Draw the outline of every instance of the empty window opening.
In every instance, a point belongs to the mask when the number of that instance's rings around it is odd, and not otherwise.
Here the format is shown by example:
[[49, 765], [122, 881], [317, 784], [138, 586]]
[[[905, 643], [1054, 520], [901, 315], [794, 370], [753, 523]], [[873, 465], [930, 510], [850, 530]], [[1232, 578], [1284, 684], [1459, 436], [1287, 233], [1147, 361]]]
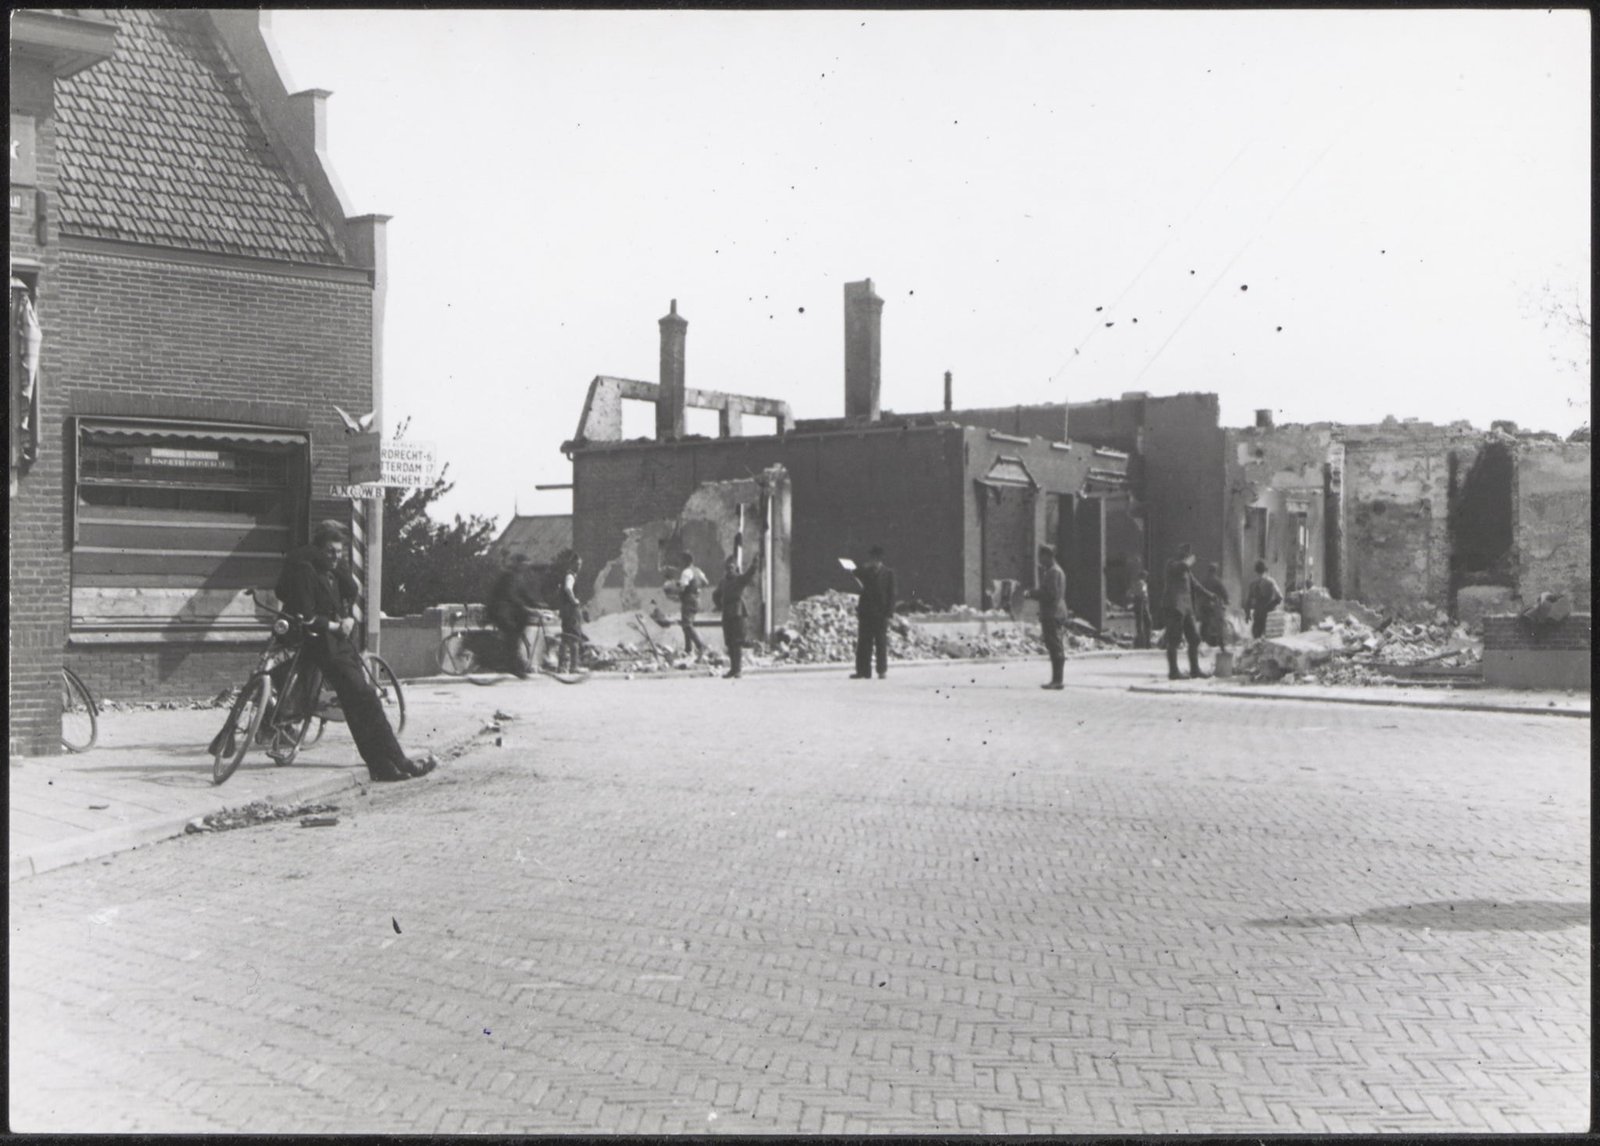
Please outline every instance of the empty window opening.
[[656, 408], [654, 402], [642, 399], [625, 398], [621, 398], [622, 440], [631, 440], [641, 438], [654, 439], [656, 435]]

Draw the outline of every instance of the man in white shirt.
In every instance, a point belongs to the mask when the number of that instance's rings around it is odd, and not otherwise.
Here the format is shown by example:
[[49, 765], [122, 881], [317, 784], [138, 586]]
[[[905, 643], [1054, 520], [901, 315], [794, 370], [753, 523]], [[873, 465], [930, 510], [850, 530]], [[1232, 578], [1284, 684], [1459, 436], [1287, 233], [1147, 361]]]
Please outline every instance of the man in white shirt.
[[676, 579], [681, 607], [681, 620], [686, 655], [692, 651], [697, 662], [703, 659], [707, 647], [695, 629], [695, 617], [700, 607], [700, 592], [709, 585], [709, 579], [696, 566], [691, 552], [685, 551], [680, 556], [683, 567]]

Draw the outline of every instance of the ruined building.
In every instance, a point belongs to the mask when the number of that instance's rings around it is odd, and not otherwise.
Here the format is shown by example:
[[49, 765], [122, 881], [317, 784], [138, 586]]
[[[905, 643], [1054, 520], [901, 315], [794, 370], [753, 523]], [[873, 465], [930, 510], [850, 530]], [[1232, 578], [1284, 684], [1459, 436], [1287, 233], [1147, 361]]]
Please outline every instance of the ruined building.
[[[958, 411], [941, 412], [901, 415], [880, 409], [882, 301], [868, 280], [845, 286], [845, 412], [843, 417], [796, 421], [782, 401], [692, 389], [686, 385], [686, 321], [675, 307], [661, 321], [661, 375], [656, 383], [600, 376], [592, 382], [574, 438], [562, 447], [573, 463], [573, 536], [601, 610], [637, 607], [657, 592], [679, 548], [689, 548], [703, 567], [714, 570], [730, 551], [740, 510], [745, 514], [747, 543], [754, 543], [750, 523], [768, 520], [772, 556], [766, 624], [782, 623], [787, 600], [855, 586], [838, 558], [860, 558], [872, 544], [884, 545], [903, 598], [937, 606], [990, 604], [1003, 583], [1033, 584], [1035, 547], [1048, 540], [1060, 547], [1079, 616], [1101, 623], [1108, 538], [1127, 524], [1126, 452], [1068, 441], [1064, 406]], [[656, 437], [622, 441], [621, 401], [628, 398], [655, 402]], [[714, 408], [721, 415], [718, 438], [685, 434], [684, 407]], [[775, 419], [776, 433], [742, 436], [740, 418], [751, 413]], [[726, 484], [756, 482], [741, 492]]]
[[1259, 411], [1254, 427], [1220, 428], [1214, 393], [1159, 397], [1137, 394], [1069, 406], [1074, 438], [1124, 448], [1134, 455], [1129, 481], [1144, 521], [1154, 582], [1159, 582], [1163, 561], [1182, 541], [1193, 543], [1201, 564], [1216, 561], [1237, 604], [1260, 559], [1285, 588], [1314, 587], [1400, 615], [1444, 609], [1463, 620], [1515, 607], [1545, 591], [1564, 592], [1581, 611], [1589, 609], [1590, 491], [1589, 442], [1554, 440], [1553, 435], [1520, 433], [1508, 422], [1484, 432], [1463, 421], [1443, 426], [1409, 420], [1360, 425], [1333, 423], [1276, 426], [1268, 411]]

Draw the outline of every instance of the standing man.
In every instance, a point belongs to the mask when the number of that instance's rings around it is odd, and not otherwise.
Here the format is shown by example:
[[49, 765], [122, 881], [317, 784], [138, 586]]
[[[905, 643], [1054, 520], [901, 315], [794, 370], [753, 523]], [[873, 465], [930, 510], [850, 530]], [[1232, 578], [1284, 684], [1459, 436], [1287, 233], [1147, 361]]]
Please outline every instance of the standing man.
[[1195, 580], [1192, 569], [1196, 559], [1191, 546], [1185, 543], [1180, 546], [1174, 559], [1166, 564], [1162, 608], [1165, 624], [1164, 642], [1169, 668], [1169, 679], [1182, 679], [1177, 666], [1177, 651], [1180, 640], [1187, 643], [1190, 678], [1206, 678], [1199, 665], [1199, 638], [1194, 615], [1194, 595], [1198, 594], [1206, 600], [1213, 596]]
[[528, 662], [530, 644], [525, 635], [530, 623], [533, 601], [532, 589], [528, 582], [527, 558], [523, 553], [512, 553], [508, 564], [497, 576], [490, 590], [487, 610], [491, 620], [500, 632], [516, 675], [524, 679], [528, 677], [531, 666]]
[[700, 592], [710, 584], [704, 573], [695, 566], [692, 554], [686, 550], [680, 556], [682, 568], [676, 579], [681, 605], [681, 621], [684, 639], [685, 655], [692, 653], [697, 664], [702, 660], [706, 651], [706, 646], [695, 630], [694, 621], [700, 606]]
[[1051, 667], [1051, 680], [1040, 687], [1049, 690], [1062, 690], [1064, 686], [1064, 649], [1063, 630], [1069, 619], [1065, 602], [1066, 580], [1064, 572], [1057, 561], [1055, 547], [1045, 544], [1038, 547], [1038, 588], [1025, 591], [1025, 595], [1038, 600], [1043, 641], [1047, 650]]
[[856, 569], [855, 574], [861, 586], [858, 602], [858, 631], [856, 649], [856, 671], [850, 679], [870, 679], [874, 658], [879, 679], [885, 679], [887, 668], [888, 624], [895, 608], [895, 579], [893, 571], [883, 563], [883, 548], [874, 545], [869, 552], [869, 558]]
[[431, 773], [438, 760], [430, 753], [416, 761], [407, 757], [394, 735], [379, 697], [365, 674], [351, 637], [355, 621], [345, 615], [337, 570], [348, 549], [349, 533], [343, 524], [330, 520], [317, 524], [310, 545], [293, 550], [288, 555], [274, 590], [284, 611], [311, 618], [307, 626], [303, 654], [322, 672], [325, 682], [335, 690], [348, 726], [373, 781], [402, 781]]
[[745, 620], [747, 613], [743, 595], [759, 569], [761, 556], [758, 551], [748, 570], [740, 574], [737, 556], [730, 556], [725, 563], [725, 576], [715, 591], [715, 603], [721, 611], [723, 637], [730, 662], [729, 670], [724, 674], [724, 678], [740, 678], [742, 674], [742, 652], [745, 636]]
[[1201, 616], [1200, 632], [1205, 642], [1219, 648], [1226, 648], [1228, 642], [1227, 609], [1231, 603], [1229, 594], [1221, 576], [1220, 568], [1217, 563], [1208, 563], [1206, 577], [1200, 583], [1211, 597], [1200, 610]]
[[1134, 649], [1148, 649], [1152, 647], [1152, 622], [1148, 583], [1146, 575], [1142, 569], [1135, 575], [1130, 595], [1135, 626]]
[[581, 669], [582, 621], [582, 606], [576, 595], [576, 579], [582, 568], [581, 557], [570, 550], [566, 550], [556, 558], [562, 569], [558, 608], [561, 625], [560, 649], [558, 656], [558, 671], [576, 673]]
[[1248, 588], [1244, 603], [1245, 620], [1250, 623], [1252, 639], [1259, 640], [1264, 636], [1269, 614], [1285, 599], [1275, 580], [1268, 575], [1267, 561], [1259, 560], [1255, 564], [1256, 578]]

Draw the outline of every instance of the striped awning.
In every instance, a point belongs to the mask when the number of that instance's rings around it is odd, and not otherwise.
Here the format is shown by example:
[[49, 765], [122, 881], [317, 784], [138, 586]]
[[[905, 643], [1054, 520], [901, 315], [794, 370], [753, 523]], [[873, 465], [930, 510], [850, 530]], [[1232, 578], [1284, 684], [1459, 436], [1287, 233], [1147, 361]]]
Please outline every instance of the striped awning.
[[158, 439], [175, 439], [291, 447], [306, 445], [309, 433], [218, 425], [106, 422], [86, 418], [80, 420], [80, 430], [98, 440], [146, 441]]

